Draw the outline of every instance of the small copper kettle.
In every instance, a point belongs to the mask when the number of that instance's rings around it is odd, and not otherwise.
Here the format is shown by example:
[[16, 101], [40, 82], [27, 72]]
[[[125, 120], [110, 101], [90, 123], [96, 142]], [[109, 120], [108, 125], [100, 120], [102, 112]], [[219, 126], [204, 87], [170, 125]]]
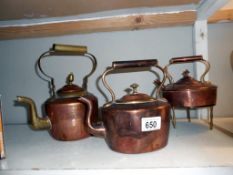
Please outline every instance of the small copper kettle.
[[[167, 66], [164, 68], [170, 83], [163, 88], [162, 91], [163, 97], [167, 99], [171, 105], [172, 106], [173, 116], [173, 122], [174, 128], [176, 125], [176, 119], [175, 115], [174, 108], [186, 108], [187, 110], [187, 115], [189, 122], [190, 120], [190, 111], [188, 111], [192, 108], [209, 107], [210, 109], [210, 129], [212, 129], [213, 125], [213, 107], [216, 103], [217, 90], [217, 86], [214, 85], [210, 82], [205, 81], [205, 76], [208, 72], [210, 68], [210, 64], [205, 60], [204, 61], [203, 57], [200, 55], [196, 56], [192, 56], [172, 58]], [[204, 64], [205, 66], [205, 70], [201, 77], [199, 81], [189, 76], [189, 72], [190, 71], [186, 70], [183, 72], [183, 76], [181, 79], [174, 83], [172, 77], [168, 71], [168, 67], [173, 64], [187, 63], [191, 63], [189, 62], [200, 62]]]
[[[46, 52], [39, 57], [37, 64], [39, 69], [45, 76], [50, 78], [51, 88], [52, 93], [51, 97], [45, 102], [44, 106], [47, 117], [42, 118], [37, 115], [36, 107], [34, 101], [28, 97], [18, 96], [17, 99], [18, 102], [27, 104], [30, 108], [31, 127], [36, 130], [49, 129], [51, 134], [55, 139], [67, 141], [81, 139], [89, 136], [86, 125], [86, 119], [88, 115], [90, 119], [94, 124], [97, 120], [98, 114], [98, 102], [96, 97], [90, 93], [86, 91], [86, 88], [80, 87], [74, 84], [73, 83], [74, 79], [74, 75], [70, 73], [67, 78], [67, 84], [55, 93], [54, 79], [48, 75], [42, 70], [40, 62], [41, 62], [41, 59], [50, 56], [68, 55], [79, 56], [84, 56], [92, 59], [93, 67], [90, 73], [85, 77], [85, 81], [87, 81], [87, 77], [93, 73], [96, 67], [96, 58], [91, 54], [87, 53], [87, 46], [76, 46], [66, 45], [54, 44], [52, 49]], [[91, 104], [91, 106], [87, 105]], [[89, 101], [89, 103], [86, 102]]]
[[[162, 85], [158, 88], [156, 94], [156, 99], [148, 95], [143, 93], [137, 92], [138, 84], [131, 84], [132, 93], [124, 96], [120, 99], [116, 100], [115, 95], [113, 91], [107, 83], [105, 78], [110, 72], [122, 70], [126, 68], [133, 68], [150, 67], [155, 66], [163, 72], [162, 68], [158, 66], [156, 58], [153, 60], [145, 60], [123, 61], [117, 61], [112, 63], [112, 67], [107, 68], [107, 70], [103, 73], [102, 78], [103, 83], [112, 96], [112, 100], [104, 105], [101, 110], [103, 122], [103, 126], [98, 128], [97, 128], [91, 124], [90, 119], [88, 122], [89, 129], [92, 134], [96, 135], [100, 135], [104, 136], [107, 143], [112, 150], [123, 153], [141, 153], [153, 151], [160, 148], [166, 146], [168, 139], [169, 127], [170, 105], [166, 100], [159, 97], [159, 93]], [[162, 83], [163, 84], [166, 78], [164, 75]]]

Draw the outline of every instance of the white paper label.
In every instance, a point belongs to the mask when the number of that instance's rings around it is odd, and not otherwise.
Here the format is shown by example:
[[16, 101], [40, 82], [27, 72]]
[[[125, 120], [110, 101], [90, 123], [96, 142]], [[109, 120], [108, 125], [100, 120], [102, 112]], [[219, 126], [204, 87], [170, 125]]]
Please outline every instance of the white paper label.
[[144, 132], [158, 130], [161, 128], [161, 117], [159, 116], [155, 116], [157, 117], [147, 117], [141, 118], [141, 131]]

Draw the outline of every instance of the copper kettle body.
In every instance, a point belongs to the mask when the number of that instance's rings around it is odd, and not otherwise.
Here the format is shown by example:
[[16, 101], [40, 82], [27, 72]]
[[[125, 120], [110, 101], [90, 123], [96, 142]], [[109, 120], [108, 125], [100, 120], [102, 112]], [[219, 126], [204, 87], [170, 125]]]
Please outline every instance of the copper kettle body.
[[[101, 111], [103, 120], [103, 127], [96, 128], [91, 125], [90, 120], [88, 123], [89, 128], [91, 133], [95, 135], [103, 135], [107, 143], [112, 150], [123, 153], [143, 153], [153, 151], [160, 148], [166, 146], [168, 140], [169, 126], [169, 116], [170, 106], [167, 101], [158, 97], [154, 98], [146, 94], [137, 92], [137, 84], [131, 84], [132, 93], [124, 96], [120, 99], [116, 100], [115, 95], [113, 91], [107, 83], [105, 79], [106, 75], [113, 71], [126, 68], [149, 67], [155, 66], [162, 71], [164, 70], [157, 65], [157, 60], [135, 60], [133, 61], [123, 61], [113, 62], [111, 67], [109, 68], [103, 73], [102, 78], [104, 85], [108, 90], [112, 97], [112, 101], [108, 102], [103, 106]], [[160, 94], [159, 93], [160, 89], [158, 87], [156, 95]], [[165, 79], [164, 76], [163, 83]]]
[[96, 65], [96, 60], [94, 56], [87, 53], [87, 48], [84, 46], [57, 45], [55, 44], [51, 50], [41, 55], [37, 63], [39, 68], [43, 74], [51, 79], [52, 95], [44, 104], [45, 114], [46, 112], [47, 117], [42, 118], [38, 116], [36, 108], [34, 101], [30, 98], [22, 96], [17, 96], [17, 102], [22, 103], [29, 105], [31, 121], [31, 127], [36, 130], [48, 129], [53, 137], [58, 140], [68, 141], [73, 140], [77, 140], [85, 138], [89, 136], [89, 133], [87, 129], [86, 121], [88, 115], [92, 123], [95, 123], [98, 119], [98, 101], [96, 97], [90, 93], [86, 91], [86, 89], [73, 84], [74, 76], [71, 72], [67, 78], [67, 84], [55, 93], [55, 87], [53, 78], [44, 73], [41, 67], [40, 62], [42, 58], [49, 56], [56, 55], [54, 56], [63, 55], [74, 55], [85, 56], [89, 57], [92, 61], [94, 66], [90, 74], [85, 77], [85, 81], [87, 78], [95, 69]]
[[[210, 68], [210, 64], [205, 60], [204, 61], [203, 57], [200, 55], [196, 56], [192, 56], [172, 58], [167, 66], [164, 68], [167, 74], [169, 80], [169, 84], [163, 87], [162, 91], [163, 97], [167, 99], [171, 105], [172, 106], [174, 117], [175, 115], [174, 108], [186, 108], [187, 110], [188, 118], [190, 122], [190, 118], [189, 109], [204, 107], [210, 107], [210, 129], [212, 129], [213, 123], [213, 107], [216, 103], [217, 91], [217, 86], [214, 85], [210, 82], [205, 81], [205, 76], [208, 72]], [[191, 77], [188, 70], [183, 71], [183, 77], [176, 82], [174, 82], [172, 77], [168, 71], [168, 67], [173, 64], [189, 63], [191, 62], [200, 62], [204, 64], [205, 66], [205, 70], [203, 74], [201, 76], [199, 81]], [[173, 116], [173, 124], [175, 127], [175, 119]]]

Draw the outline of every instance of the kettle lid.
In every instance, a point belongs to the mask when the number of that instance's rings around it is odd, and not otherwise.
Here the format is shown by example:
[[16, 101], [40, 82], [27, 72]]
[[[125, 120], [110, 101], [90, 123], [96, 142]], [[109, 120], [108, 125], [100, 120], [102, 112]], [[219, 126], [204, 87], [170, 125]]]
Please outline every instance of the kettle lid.
[[134, 83], [130, 86], [132, 89], [132, 93], [130, 94], [128, 94], [117, 100], [116, 99], [116, 103], [121, 104], [131, 104], [144, 103], [154, 101], [156, 100], [152, 97], [146, 94], [137, 92], [137, 87], [138, 89], [139, 85]]
[[58, 96], [63, 97], [79, 97], [83, 96], [87, 93], [86, 90], [81, 87], [80, 87], [77, 85], [73, 84], [74, 78], [74, 74], [72, 73], [70, 73], [67, 78], [67, 84], [57, 91]]
[[187, 70], [186, 70], [182, 73], [183, 75], [183, 77], [177, 81], [177, 82], [166, 85], [164, 90], [171, 91], [179, 91], [189, 89], [195, 90], [205, 87], [209, 87], [213, 85], [211, 83], [207, 83], [199, 81], [195, 79], [188, 74], [191, 73]]

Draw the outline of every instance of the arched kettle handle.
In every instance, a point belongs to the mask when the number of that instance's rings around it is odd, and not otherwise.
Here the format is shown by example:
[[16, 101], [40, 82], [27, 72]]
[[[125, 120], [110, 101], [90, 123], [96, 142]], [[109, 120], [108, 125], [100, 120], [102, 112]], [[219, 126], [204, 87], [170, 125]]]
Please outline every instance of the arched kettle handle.
[[[93, 126], [92, 121], [91, 123], [91, 119], [93, 108], [93, 102], [89, 99], [83, 96], [83, 97], [78, 98], [80, 99], [78, 100], [82, 102], [87, 106], [87, 114], [86, 119], [85, 121], [88, 128], [88, 132], [96, 136], [101, 136], [105, 137], [106, 133], [106, 130], [104, 126], [103, 125], [99, 126]], [[98, 114], [99, 113], [95, 114], [98, 115]]]
[[203, 61], [204, 60], [202, 56], [203, 55], [199, 55], [195, 56], [191, 56], [183, 57], [179, 57], [171, 58], [169, 62], [170, 64], [185, 63], [193, 62], [198, 61]]
[[158, 63], [157, 59], [152, 59], [150, 60], [140, 60], [124, 61], [116, 61], [112, 62], [112, 68], [114, 69], [129, 68], [144, 67], [151, 67], [157, 65]]
[[172, 82], [172, 77], [168, 71], [168, 66], [172, 65], [173, 64], [192, 63], [190, 62], [200, 62], [204, 64], [205, 66], [205, 70], [203, 74], [202, 74], [200, 78], [201, 82], [205, 82], [204, 76], [205, 78], [205, 76], [208, 72], [210, 68], [210, 65], [208, 61], [207, 63], [207, 61], [203, 59], [202, 55], [195, 55], [197, 56], [192, 56], [178, 57], [172, 58], [169, 60], [169, 64], [167, 66], [166, 65], [164, 69], [167, 75], [170, 82]]
[[49, 80], [51, 85], [50, 89], [51, 87], [52, 96], [56, 95], [55, 94], [55, 89], [54, 78], [49, 75], [43, 71], [41, 64], [41, 60], [49, 56], [81, 56], [88, 57], [92, 62], [92, 69], [83, 79], [83, 88], [86, 89], [87, 89], [87, 80], [90, 75], [95, 71], [97, 64], [97, 62], [95, 56], [87, 52], [87, 46], [70, 45], [58, 44], [53, 44], [52, 48], [48, 51], [45, 52], [41, 55], [40, 56], [37, 62], [37, 65], [40, 71], [45, 77], [49, 78]]
[[156, 97], [159, 97], [160, 91], [166, 79], [166, 75], [163, 69], [158, 64], [158, 63], [157, 59], [149, 59], [147, 60], [140, 60], [122, 61], [118, 61], [112, 62], [112, 67], [108, 67], [104, 73], [102, 75], [102, 80], [103, 84], [108, 91], [110, 92], [112, 99], [109, 103], [111, 103], [115, 101], [116, 99], [115, 94], [111, 87], [109, 85], [106, 80], [106, 75], [115, 70], [120, 69], [129, 68], [146, 67], [153, 67], [153, 66], [161, 70], [164, 76], [162, 82], [158, 88], [157, 87]]

